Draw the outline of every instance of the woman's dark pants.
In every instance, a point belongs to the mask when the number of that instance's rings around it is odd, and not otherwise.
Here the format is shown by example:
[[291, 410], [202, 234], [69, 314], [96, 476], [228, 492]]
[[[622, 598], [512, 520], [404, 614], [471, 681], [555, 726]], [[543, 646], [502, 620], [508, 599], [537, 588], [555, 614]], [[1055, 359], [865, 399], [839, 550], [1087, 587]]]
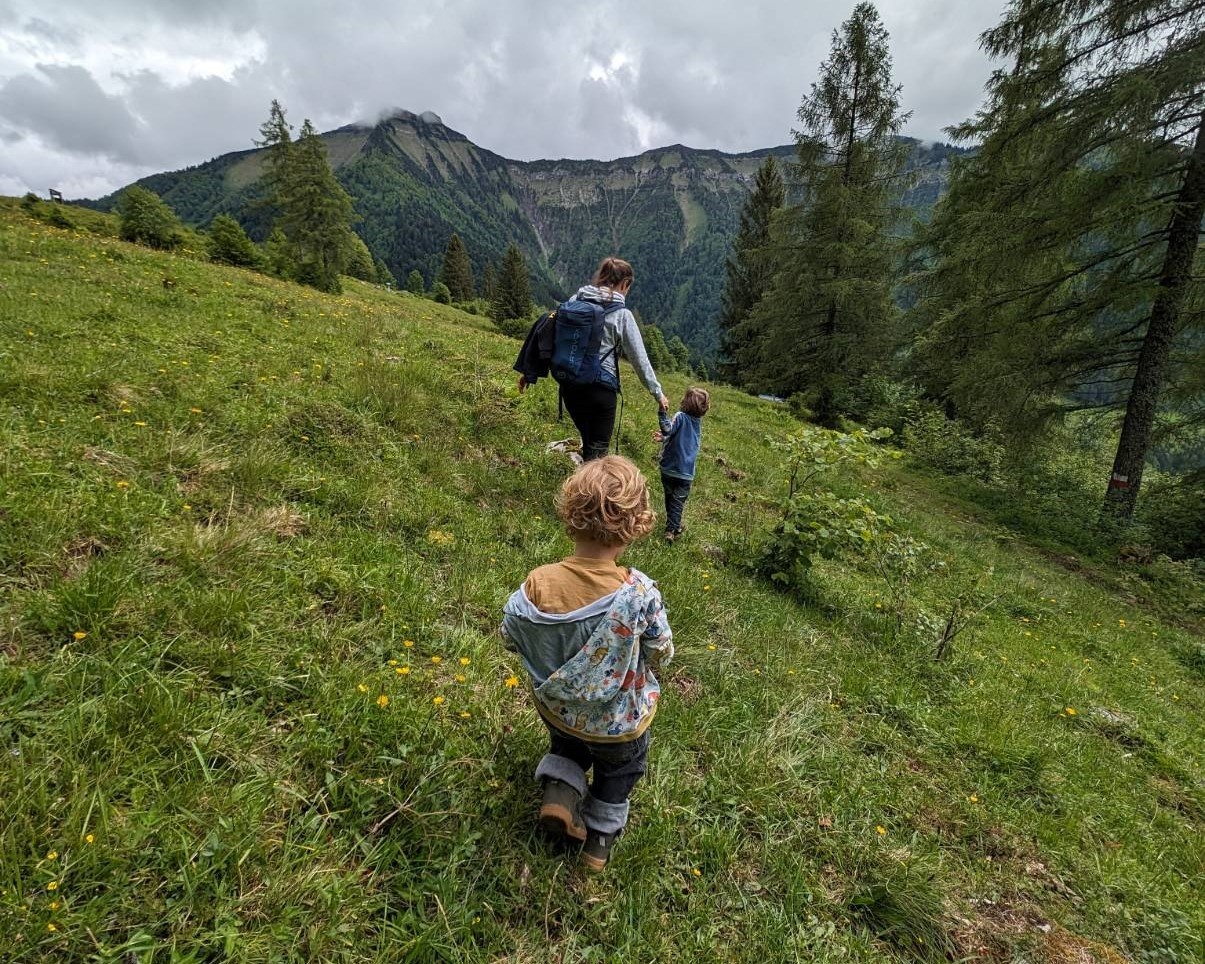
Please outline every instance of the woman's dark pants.
[[611, 388], [598, 383], [591, 385], [561, 385], [561, 396], [565, 407], [582, 438], [582, 456], [587, 461], [603, 457], [607, 454], [615, 424], [617, 404], [617, 392]]

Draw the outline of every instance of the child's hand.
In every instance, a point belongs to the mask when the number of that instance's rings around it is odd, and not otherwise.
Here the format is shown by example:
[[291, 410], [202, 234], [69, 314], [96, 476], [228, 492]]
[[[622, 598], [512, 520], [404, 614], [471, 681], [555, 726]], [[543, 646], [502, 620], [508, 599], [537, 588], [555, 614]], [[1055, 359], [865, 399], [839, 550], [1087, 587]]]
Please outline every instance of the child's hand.
[[652, 435], [652, 440], [656, 442], [660, 442], [664, 440], [663, 433], [659, 431], [655, 431]]

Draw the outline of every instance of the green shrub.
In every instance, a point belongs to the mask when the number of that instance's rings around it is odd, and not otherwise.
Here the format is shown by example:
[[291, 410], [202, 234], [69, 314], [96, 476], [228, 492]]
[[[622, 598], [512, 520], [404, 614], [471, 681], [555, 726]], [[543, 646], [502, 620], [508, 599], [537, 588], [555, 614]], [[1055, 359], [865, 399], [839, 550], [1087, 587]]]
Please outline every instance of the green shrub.
[[1139, 519], [1149, 532], [1152, 544], [1159, 551], [1175, 559], [1205, 559], [1205, 470], [1189, 476], [1158, 482], [1152, 485], [1143, 493], [1139, 510]]
[[452, 301], [450, 291], [446, 284], [438, 280], [433, 287], [431, 293], [432, 300], [440, 304], [450, 305]]
[[988, 484], [1000, 483], [1005, 447], [995, 438], [975, 435], [959, 422], [947, 418], [935, 409], [923, 409], [905, 425], [903, 433], [904, 446], [917, 461], [944, 474], [954, 476], [963, 475]]
[[532, 322], [527, 319], [501, 319], [494, 322], [495, 326], [506, 336], [520, 340], [524, 340], [531, 326]]
[[211, 225], [208, 245], [210, 261], [234, 266], [258, 269], [264, 265], [264, 257], [236, 220], [228, 215], [217, 215]]
[[120, 237], [124, 240], [160, 249], [175, 249], [183, 243], [183, 236], [180, 222], [172, 210], [154, 192], [132, 185], [122, 193], [116, 208], [120, 218]]

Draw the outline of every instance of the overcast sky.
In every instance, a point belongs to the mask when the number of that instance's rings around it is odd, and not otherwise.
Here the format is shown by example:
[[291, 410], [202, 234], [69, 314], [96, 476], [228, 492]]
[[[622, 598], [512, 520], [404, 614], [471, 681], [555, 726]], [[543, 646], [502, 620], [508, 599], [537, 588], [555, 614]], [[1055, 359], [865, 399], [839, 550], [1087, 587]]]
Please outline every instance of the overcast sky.
[[[295, 125], [310, 116], [320, 131], [378, 116], [390, 107], [432, 111], [479, 145], [511, 158], [618, 157], [673, 143], [740, 152], [789, 142], [796, 110], [829, 49], [831, 33], [854, 7], [854, 0], [611, 0], [602, 3], [543, 0], [340, 0], [54, 0], [0, 0], [0, 195], [59, 188], [70, 197], [99, 196], [148, 173], [199, 163], [227, 151], [250, 148], [273, 97], [280, 99]], [[991, 65], [978, 48], [977, 35], [998, 20], [1006, 0], [880, 0], [878, 7], [890, 37], [911, 135], [931, 140], [978, 108]]]

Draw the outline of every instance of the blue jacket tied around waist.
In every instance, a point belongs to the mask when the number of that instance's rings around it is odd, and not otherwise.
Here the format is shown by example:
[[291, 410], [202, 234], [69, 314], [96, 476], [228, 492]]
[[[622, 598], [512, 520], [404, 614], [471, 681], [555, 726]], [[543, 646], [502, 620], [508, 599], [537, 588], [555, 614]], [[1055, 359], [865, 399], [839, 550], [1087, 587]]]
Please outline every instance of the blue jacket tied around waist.
[[666, 412], [662, 411], [659, 415], [660, 426], [663, 437], [663, 448], [660, 463], [662, 475], [693, 481], [701, 438], [701, 418], [679, 411], [671, 420]]

